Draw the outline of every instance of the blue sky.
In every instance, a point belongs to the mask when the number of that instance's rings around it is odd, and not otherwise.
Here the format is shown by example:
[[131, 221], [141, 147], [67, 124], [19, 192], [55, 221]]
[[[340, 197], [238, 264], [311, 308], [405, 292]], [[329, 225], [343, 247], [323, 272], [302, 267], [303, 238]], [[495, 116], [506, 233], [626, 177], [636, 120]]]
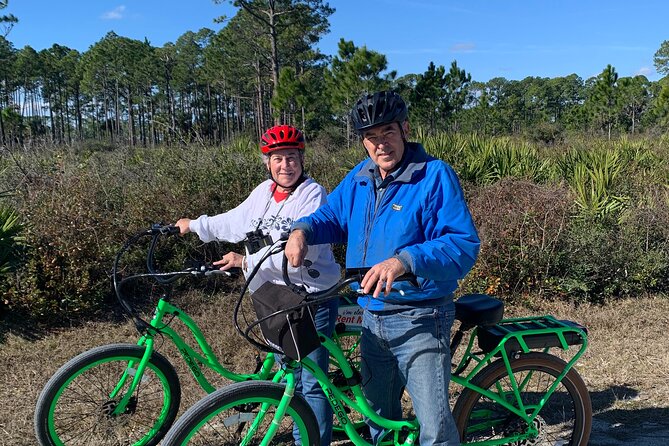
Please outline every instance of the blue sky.
[[[397, 70], [399, 75], [424, 72], [430, 61], [448, 67], [454, 59], [479, 82], [496, 77], [520, 79], [528, 76], [557, 77], [575, 73], [585, 79], [598, 74], [610, 63], [621, 76], [645, 75], [651, 80], [659, 80], [653, 64], [653, 56], [664, 40], [669, 40], [669, 1], [663, 0], [486, 0], [453, 1], [447, 0], [333, 0], [329, 2], [337, 11], [330, 17], [331, 29], [318, 45], [325, 54], [335, 55], [340, 37], [351, 40], [358, 46], [364, 45], [387, 56], [390, 70]], [[39, 51], [55, 43], [84, 51], [112, 30], [125, 37], [148, 40], [156, 47], [175, 41], [182, 33], [206, 27], [217, 30], [223, 26], [212, 22], [219, 15], [234, 16], [235, 9], [228, 3], [217, 5], [210, 0], [63, 0], [9, 0], [9, 5], [2, 13], [12, 13], [20, 20], [7, 37], [18, 49], [28, 44]]]

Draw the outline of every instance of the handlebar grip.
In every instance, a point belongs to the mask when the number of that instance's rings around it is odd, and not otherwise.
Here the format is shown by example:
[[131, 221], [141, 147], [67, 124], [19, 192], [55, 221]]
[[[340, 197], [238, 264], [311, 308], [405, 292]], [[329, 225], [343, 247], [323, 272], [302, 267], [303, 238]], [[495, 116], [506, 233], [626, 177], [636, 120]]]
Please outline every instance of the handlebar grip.
[[172, 224], [155, 223], [151, 226], [150, 233], [156, 235], [162, 234], [165, 235], [172, 235], [180, 233], [180, 228]]
[[[355, 268], [347, 268], [345, 271], [345, 278], [356, 278], [361, 282], [363, 278], [372, 267], [357, 267]], [[394, 282], [405, 281], [417, 287], [419, 287], [418, 278], [415, 274], [411, 273], [406, 273], [394, 279]]]

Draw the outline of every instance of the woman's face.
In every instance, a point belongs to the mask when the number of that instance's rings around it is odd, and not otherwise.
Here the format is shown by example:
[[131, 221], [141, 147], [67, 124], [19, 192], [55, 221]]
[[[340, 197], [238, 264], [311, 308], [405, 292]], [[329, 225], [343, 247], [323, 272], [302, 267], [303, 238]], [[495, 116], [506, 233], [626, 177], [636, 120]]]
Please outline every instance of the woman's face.
[[301, 151], [297, 149], [281, 149], [273, 152], [269, 155], [268, 166], [271, 176], [278, 185], [280, 187], [288, 189], [295, 185], [302, 175], [303, 171], [302, 164], [303, 160]]

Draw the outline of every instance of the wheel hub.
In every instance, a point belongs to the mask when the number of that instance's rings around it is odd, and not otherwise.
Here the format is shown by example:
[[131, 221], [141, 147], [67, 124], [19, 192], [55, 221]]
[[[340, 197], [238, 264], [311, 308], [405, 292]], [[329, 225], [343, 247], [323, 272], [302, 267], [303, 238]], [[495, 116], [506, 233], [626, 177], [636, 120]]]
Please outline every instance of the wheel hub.
[[[109, 400], [101, 405], [101, 412], [106, 418], [110, 418], [115, 417], [114, 413], [118, 405], [118, 400]], [[131, 415], [135, 413], [137, 406], [137, 398], [133, 396], [130, 399], [123, 413]]]
[[[542, 444], [546, 439], [546, 422], [541, 416], [537, 416], [533, 421], [533, 426], [537, 431], [537, 435], [534, 437], [528, 438], [514, 442], [508, 444], [511, 446], [534, 446]], [[505, 436], [508, 436], [525, 432], [525, 428], [526, 424], [521, 420], [517, 420], [508, 426], [505, 432]]]

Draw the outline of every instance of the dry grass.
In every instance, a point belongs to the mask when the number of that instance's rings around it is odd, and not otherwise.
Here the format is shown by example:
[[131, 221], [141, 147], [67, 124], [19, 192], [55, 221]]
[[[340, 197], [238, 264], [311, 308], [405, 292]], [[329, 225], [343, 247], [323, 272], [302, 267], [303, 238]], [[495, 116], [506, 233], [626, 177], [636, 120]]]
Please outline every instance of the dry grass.
[[[600, 424], [637, 430], [639, 422], [664, 424], [669, 414], [669, 389], [666, 385], [669, 377], [669, 338], [666, 333], [669, 326], [669, 300], [663, 297], [615, 302], [604, 307], [584, 305], [578, 307], [536, 299], [526, 301], [525, 305], [507, 309], [507, 315], [548, 314], [578, 321], [589, 328], [590, 348], [577, 365], [591, 392], [596, 419]], [[3, 321], [0, 333], [0, 445], [35, 445], [32, 423], [35, 402], [42, 387], [58, 367], [77, 354], [92, 347], [108, 343], [136, 341], [136, 331], [131, 323], [90, 322], [77, 327], [55, 331], [45, 334], [26, 331], [25, 327]], [[183, 305], [205, 331], [206, 336], [223, 362], [239, 370], [248, 370], [254, 363], [254, 352], [233, 330], [230, 323], [232, 306], [230, 296], [191, 297]], [[176, 361], [184, 395], [183, 407], [189, 406], [203, 395], [180, 360]], [[164, 344], [159, 350], [171, 358], [176, 358], [175, 351]], [[626, 438], [623, 431], [619, 438]]]

